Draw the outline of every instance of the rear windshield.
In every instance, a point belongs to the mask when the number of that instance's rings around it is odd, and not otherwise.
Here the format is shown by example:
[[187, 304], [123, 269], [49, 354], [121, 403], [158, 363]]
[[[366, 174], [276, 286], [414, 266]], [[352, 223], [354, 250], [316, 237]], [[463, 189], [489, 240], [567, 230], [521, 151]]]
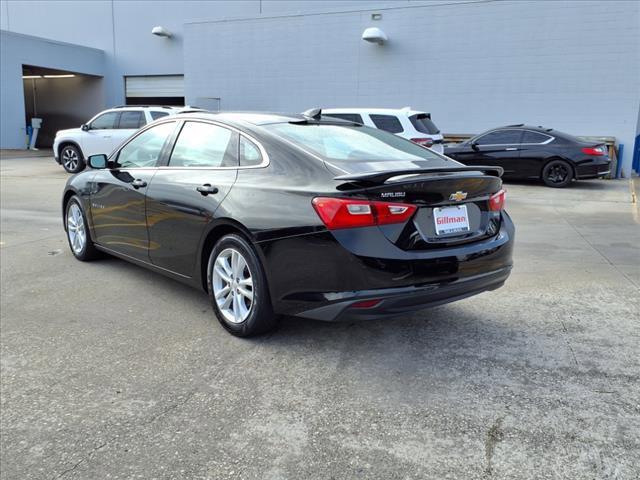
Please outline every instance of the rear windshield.
[[388, 132], [364, 126], [344, 126], [324, 124], [302, 124], [280, 123], [263, 126], [268, 130], [326, 159], [341, 161], [363, 161], [416, 160], [430, 160], [440, 164], [447, 164], [447, 159], [423, 147]]
[[440, 133], [440, 131], [430, 118], [425, 114], [417, 114], [409, 117], [412, 124], [416, 130], [422, 133], [434, 135]]

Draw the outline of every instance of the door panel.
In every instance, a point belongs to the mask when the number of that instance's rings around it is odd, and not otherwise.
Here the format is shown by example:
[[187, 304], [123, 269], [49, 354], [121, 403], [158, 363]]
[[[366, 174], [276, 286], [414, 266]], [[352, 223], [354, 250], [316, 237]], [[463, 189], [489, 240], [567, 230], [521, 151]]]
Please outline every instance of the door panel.
[[94, 179], [93, 192], [91, 202], [91, 212], [93, 223], [93, 235], [97, 243], [115, 251], [141, 260], [148, 261], [148, 237], [146, 221], [145, 194], [147, 187], [134, 187], [134, 181], [138, 180], [138, 184], [145, 182], [149, 185], [156, 171], [153, 167], [149, 169], [124, 169], [102, 170], [98, 171]]
[[[147, 220], [149, 236], [149, 250], [151, 262], [158, 266], [189, 277], [193, 277], [199, 250], [207, 226], [215, 217], [215, 213], [219, 205], [229, 192], [236, 179], [237, 169], [216, 170], [181, 168], [160, 168], [147, 191]], [[196, 189], [207, 184], [218, 190], [215, 194], [203, 195]]]

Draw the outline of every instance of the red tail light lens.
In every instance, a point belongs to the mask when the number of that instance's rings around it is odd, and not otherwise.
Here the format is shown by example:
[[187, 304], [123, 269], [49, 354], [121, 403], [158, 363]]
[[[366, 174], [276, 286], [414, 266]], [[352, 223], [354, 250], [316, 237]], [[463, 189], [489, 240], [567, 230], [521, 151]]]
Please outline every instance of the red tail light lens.
[[429, 138], [412, 138], [411, 141], [425, 147], [429, 147], [433, 146], [433, 140]]
[[499, 211], [503, 210], [506, 198], [506, 190], [502, 189], [494, 194], [489, 198], [489, 211]]
[[354, 303], [350, 306], [351, 308], [360, 309], [366, 309], [373, 308], [380, 304], [382, 300], [380, 299], [369, 299], [371, 300], [366, 300]]
[[582, 152], [587, 155], [594, 156], [605, 156], [607, 152], [606, 153], [606, 148], [603, 144], [595, 147], [585, 147], [581, 149]]
[[372, 201], [324, 197], [315, 197], [312, 202], [313, 206], [323, 223], [331, 230], [399, 223], [407, 221], [413, 214], [417, 207], [414, 205]]

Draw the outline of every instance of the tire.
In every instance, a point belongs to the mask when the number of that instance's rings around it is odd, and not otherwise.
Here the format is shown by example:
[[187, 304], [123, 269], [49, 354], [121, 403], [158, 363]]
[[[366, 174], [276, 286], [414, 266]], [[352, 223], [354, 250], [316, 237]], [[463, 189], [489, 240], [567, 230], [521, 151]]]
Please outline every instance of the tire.
[[573, 168], [569, 163], [563, 160], [552, 160], [545, 165], [542, 172], [542, 180], [547, 186], [555, 188], [564, 188], [570, 184], [574, 176]]
[[60, 151], [60, 160], [63, 167], [68, 173], [74, 174], [80, 172], [86, 168], [86, 164], [79, 148], [73, 145], [69, 144], [62, 147]]
[[223, 237], [215, 244], [208, 261], [207, 278], [207, 284], [213, 310], [218, 320], [225, 329], [235, 336], [244, 337], [252, 336], [267, 332], [275, 327], [277, 323], [277, 318], [273, 311], [264, 269], [252, 246], [241, 236], [234, 234], [230, 234]]
[[66, 206], [64, 219], [67, 238], [72, 253], [79, 261], [89, 261], [99, 257], [100, 253], [95, 247], [90, 234], [84, 211], [80, 202], [77, 196], [73, 196], [68, 202]]

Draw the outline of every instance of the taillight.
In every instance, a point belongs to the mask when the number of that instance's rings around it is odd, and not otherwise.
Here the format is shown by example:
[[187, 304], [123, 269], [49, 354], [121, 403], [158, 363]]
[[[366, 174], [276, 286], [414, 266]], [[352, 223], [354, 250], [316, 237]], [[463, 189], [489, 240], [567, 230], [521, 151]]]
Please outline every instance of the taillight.
[[371, 300], [366, 300], [354, 303], [350, 305], [350, 308], [361, 309], [366, 309], [373, 308], [379, 305], [382, 301], [382, 299], [369, 299]]
[[581, 149], [582, 152], [587, 155], [594, 156], [602, 156], [606, 155], [606, 149], [607, 148], [602, 145], [601, 146], [591, 147], [585, 147]]
[[489, 211], [499, 211], [503, 210], [506, 198], [506, 190], [502, 189], [489, 197]]
[[399, 223], [407, 221], [413, 214], [417, 207], [414, 205], [384, 202], [360, 200], [342, 198], [316, 197], [312, 202], [313, 206], [323, 223], [331, 230]]
[[429, 148], [434, 145], [433, 144], [433, 140], [430, 138], [412, 138], [411, 141], [422, 146]]

